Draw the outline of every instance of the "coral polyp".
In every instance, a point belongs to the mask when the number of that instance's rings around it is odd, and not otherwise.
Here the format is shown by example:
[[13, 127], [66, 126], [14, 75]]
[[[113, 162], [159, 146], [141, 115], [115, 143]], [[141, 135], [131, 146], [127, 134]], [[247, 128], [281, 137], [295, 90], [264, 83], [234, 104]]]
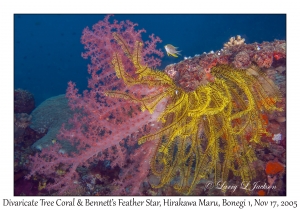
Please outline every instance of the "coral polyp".
[[190, 194], [201, 179], [213, 179], [214, 183], [227, 180], [230, 172], [244, 181], [251, 181], [256, 175], [252, 164], [256, 157], [254, 150], [257, 144], [262, 145], [261, 139], [262, 135], [270, 136], [266, 128], [264, 113], [282, 110], [275, 105], [281, 100], [279, 91], [273, 82], [265, 76], [256, 65], [246, 69], [237, 69], [229, 65], [216, 65], [209, 70], [212, 78], [191, 91], [187, 91], [175, 83], [166, 73], [152, 69], [141, 63], [142, 43], [137, 41], [135, 45], [135, 49], [131, 51], [121, 36], [115, 33], [114, 37], [128, 58], [135, 68], [135, 75], [129, 74], [124, 67], [119, 54], [115, 53], [112, 63], [118, 77], [122, 79], [127, 86], [138, 85], [153, 89], [148, 96], [133, 94], [129, 92], [107, 91], [105, 95], [126, 99], [140, 104], [143, 111], [148, 110], [151, 114], [160, 100], [168, 98], [167, 106], [157, 119], [164, 125], [155, 133], [150, 134], [139, 139], [139, 145], [147, 141], [157, 140], [156, 152], [151, 161], [151, 167], [152, 173], [159, 177], [159, 183], [153, 188], [159, 188], [171, 182], [177, 191], [184, 194]]

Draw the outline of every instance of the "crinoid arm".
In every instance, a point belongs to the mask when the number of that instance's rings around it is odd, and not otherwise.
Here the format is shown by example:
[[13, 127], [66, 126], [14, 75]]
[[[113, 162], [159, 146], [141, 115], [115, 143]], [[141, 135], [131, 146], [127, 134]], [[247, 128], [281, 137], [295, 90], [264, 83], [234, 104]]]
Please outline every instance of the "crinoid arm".
[[251, 181], [256, 175], [253, 162], [256, 158], [254, 150], [256, 144], [261, 144], [261, 135], [268, 134], [264, 120], [261, 116], [262, 112], [281, 111], [275, 104], [281, 100], [280, 93], [274, 83], [264, 75], [258, 67], [252, 66], [247, 70], [236, 69], [228, 65], [219, 65], [212, 68], [210, 73], [214, 76], [214, 80], [204, 85], [201, 85], [193, 91], [188, 92], [177, 86], [169, 76], [163, 72], [154, 70], [142, 64], [142, 43], [137, 42], [133, 50], [129, 48], [120, 35], [115, 33], [114, 37], [135, 69], [134, 75], [127, 73], [119, 54], [115, 54], [112, 63], [118, 76], [127, 86], [142, 85], [157, 88], [157, 90], [145, 96], [138, 96], [128, 93], [113, 91], [106, 91], [108, 96], [126, 99], [140, 104], [143, 111], [147, 110], [152, 113], [159, 101], [168, 97], [167, 107], [161, 113], [158, 119], [164, 126], [155, 133], [139, 138], [139, 144], [156, 139], [158, 140], [156, 152], [151, 161], [151, 172], [160, 178], [160, 182], [152, 187], [159, 188], [171, 182], [174, 183], [175, 189], [184, 194], [190, 194], [201, 179], [213, 179], [214, 183], [227, 180], [230, 172], [244, 181]]

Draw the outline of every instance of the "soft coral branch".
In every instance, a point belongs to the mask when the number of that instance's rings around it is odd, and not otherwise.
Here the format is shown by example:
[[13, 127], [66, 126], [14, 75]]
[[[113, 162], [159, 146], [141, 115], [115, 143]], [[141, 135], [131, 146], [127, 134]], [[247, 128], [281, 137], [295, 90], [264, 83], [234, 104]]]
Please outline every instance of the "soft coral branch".
[[134, 154], [130, 155], [130, 160], [133, 162], [126, 168], [124, 168], [120, 176], [120, 179], [114, 183], [117, 187], [113, 192], [112, 194], [115, 195], [125, 194], [136, 195], [141, 195], [140, 187], [141, 183], [145, 180], [148, 175], [150, 167], [150, 161], [153, 156], [155, 152], [155, 149], [157, 142], [156, 140], [152, 141], [149, 141], [145, 143], [140, 147], [136, 150]]
[[[88, 72], [91, 77], [88, 82], [88, 89], [81, 94], [79, 94], [74, 82], [69, 82], [66, 97], [68, 98], [70, 108], [76, 112], [68, 124], [63, 125], [57, 137], [62, 146], [58, 143], [51, 147], [44, 150], [35, 156], [31, 157], [31, 171], [27, 178], [37, 173], [53, 179], [53, 183], [47, 185], [47, 189], [52, 190], [56, 190], [60, 194], [64, 194], [75, 189], [78, 183], [79, 175], [76, 170], [79, 166], [87, 166], [93, 161], [97, 161], [105, 159], [110, 161], [111, 165], [123, 168], [123, 174], [133, 173], [138, 177], [140, 182], [145, 177], [148, 171], [148, 165], [139, 161], [149, 161], [152, 155], [152, 143], [147, 144], [137, 149], [137, 136], [141, 136], [152, 131], [155, 127], [158, 115], [165, 108], [166, 101], [162, 100], [153, 115], [146, 111], [142, 113], [138, 104], [114, 98], [109, 98], [104, 95], [104, 91], [109, 90], [117, 90], [137, 92], [141, 94], [148, 94], [148, 90], [135, 87], [128, 89], [121, 80], [117, 78], [111, 64], [112, 56], [114, 52], [119, 52], [127, 72], [133, 74], [135, 69], [114, 39], [112, 33], [116, 32], [122, 36], [132, 51], [136, 41], [142, 41], [141, 35], [145, 30], [135, 30], [136, 24], [129, 21], [115, 21], [111, 24], [109, 20], [110, 16], [106, 16], [104, 20], [94, 25], [92, 30], [85, 28], [82, 36], [81, 41], [85, 46], [86, 52], [82, 53], [83, 58], [91, 58], [91, 64], [88, 65]], [[143, 62], [150, 67], [154, 67], [160, 64], [161, 51], [155, 49], [157, 42], [161, 42], [159, 38], [151, 34], [150, 41], [147, 41], [143, 52]], [[139, 173], [135, 172], [133, 166], [139, 167]], [[130, 159], [132, 166], [127, 166], [126, 161]], [[138, 184], [132, 188], [136, 194]], [[148, 154], [141, 159], [142, 151]], [[120, 175], [120, 180], [125, 180], [124, 176]], [[56, 173], [57, 170], [63, 170], [63, 173]], [[129, 148], [135, 155], [129, 154]], [[145, 129], [146, 126], [152, 129]], [[138, 131], [139, 135], [135, 135]]]

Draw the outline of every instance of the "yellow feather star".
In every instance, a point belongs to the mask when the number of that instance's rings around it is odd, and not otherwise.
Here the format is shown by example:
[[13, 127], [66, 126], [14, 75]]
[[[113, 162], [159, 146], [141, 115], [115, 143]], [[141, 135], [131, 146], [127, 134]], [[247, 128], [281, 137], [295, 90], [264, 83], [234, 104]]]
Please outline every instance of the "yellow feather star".
[[[115, 91], [106, 91], [107, 96], [124, 98], [141, 104], [141, 109], [153, 113], [156, 106], [161, 99], [168, 97], [168, 105], [158, 118], [164, 125], [157, 133], [139, 138], [139, 145], [151, 140], [158, 139], [158, 145], [156, 149], [156, 153], [151, 161], [151, 171], [160, 178], [160, 183], [152, 187], [159, 188], [176, 179], [175, 189], [184, 194], [190, 194], [196, 185], [202, 179], [207, 179], [213, 172], [214, 182], [226, 181], [230, 171], [244, 181], [251, 181], [255, 176], [255, 170], [251, 164], [256, 158], [254, 150], [255, 144], [262, 144], [260, 138], [262, 134], [267, 134], [265, 122], [259, 113], [271, 111], [282, 111], [274, 105], [281, 100], [277, 87], [256, 67], [251, 67], [251, 71], [236, 69], [226, 65], [220, 65], [211, 69], [211, 74], [215, 77], [214, 81], [202, 86], [191, 92], [187, 92], [177, 86], [171, 78], [163, 72], [153, 70], [140, 63], [142, 46], [142, 42], [136, 42], [135, 47], [132, 53], [119, 34], [114, 33], [114, 37], [136, 69], [137, 78], [130, 76], [125, 70], [119, 55], [115, 53], [112, 62], [117, 75], [128, 86], [144, 84], [153, 87], [162, 87], [164, 91], [159, 91], [141, 99], [127, 93]], [[256, 72], [251, 74], [248, 72]]]

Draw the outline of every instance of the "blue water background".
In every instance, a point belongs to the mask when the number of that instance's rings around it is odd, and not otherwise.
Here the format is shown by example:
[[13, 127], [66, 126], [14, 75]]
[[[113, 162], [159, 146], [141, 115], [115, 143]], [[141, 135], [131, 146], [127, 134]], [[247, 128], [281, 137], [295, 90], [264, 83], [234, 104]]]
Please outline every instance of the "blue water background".
[[[87, 65], [89, 61], [82, 58], [80, 53], [84, 51], [83, 45], [80, 42], [82, 31], [87, 25], [90, 29], [94, 24], [103, 19], [105, 15], [32, 15], [14, 14], [14, 88], [21, 88], [29, 91], [34, 94], [36, 105], [38, 105], [45, 100], [50, 97], [65, 93], [68, 81], [75, 81], [80, 92], [87, 88], [87, 81], [89, 76], [87, 72]], [[231, 37], [239, 34], [246, 39], [246, 43], [269, 41], [276, 39], [286, 39], [286, 14], [268, 15], [224, 15], [115, 15], [112, 19], [123, 20], [130, 20], [135, 23], [138, 23], [138, 29], [146, 29], [147, 33], [143, 35], [143, 40], [153, 33], [160, 37], [163, 41], [158, 47], [164, 51], [163, 46], [167, 44], [171, 44], [178, 47], [181, 52], [182, 56], [192, 56], [213, 50], [218, 50], [222, 48], [224, 43]], [[176, 58], [165, 56], [162, 60], [162, 66], [158, 69], [163, 69], [166, 65], [180, 61], [183, 57]]]

